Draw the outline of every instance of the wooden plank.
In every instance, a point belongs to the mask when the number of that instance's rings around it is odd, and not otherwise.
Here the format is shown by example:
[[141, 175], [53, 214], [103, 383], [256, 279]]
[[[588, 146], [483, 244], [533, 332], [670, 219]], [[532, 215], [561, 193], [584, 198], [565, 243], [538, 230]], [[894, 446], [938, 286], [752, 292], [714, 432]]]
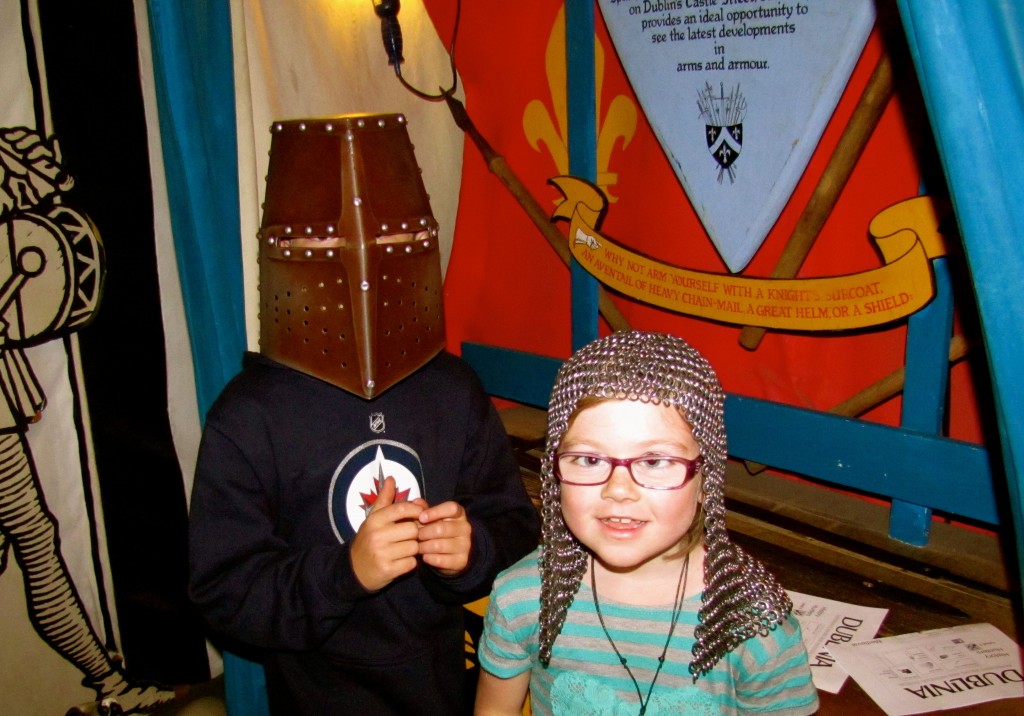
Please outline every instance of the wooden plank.
[[730, 455], [816, 478], [834, 484], [905, 501], [990, 524], [999, 524], [999, 518], [988, 455], [980, 446], [960, 441], [737, 395], [729, 394], [726, 400], [726, 418]]
[[[878, 583], [891, 586], [915, 595], [929, 599], [964, 613], [977, 621], [985, 621], [993, 624], [1016, 640], [1017, 624], [1010, 600], [1005, 596], [967, 586], [958, 582], [921, 573], [842, 547], [731, 511], [727, 515], [727, 527], [732, 531], [763, 541], [781, 549], [808, 557], [824, 565], [847, 571]], [[915, 624], [908, 631], [952, 625], [952, 623]], [[820, 584], [812, 593], [821, 594]], [[843, 597], [829, 596], [835, 600]]]
[[916, 570], [934, 575], [944, 573], [957, 580], [996, 592], [1009, 593], [1011, 580], [1002, 541], [998, 535], [960, 525], [936, 520], [931, 527], [931, 538], [927, 546], [914, 546], [889, 537], [888, 503], [881, 500], [868, 500], [859, 495], [837, 490], [823, 489], [819, 484], [766, 472], [752, 475], [737, 462], [727, 464], [725, 485], [727, 506], [734, 511], [757, 517], [802, 533], [819, 536], [824, 541], [844, 545], [864, 554], [884, 555], [885, 560], [912, 566]]

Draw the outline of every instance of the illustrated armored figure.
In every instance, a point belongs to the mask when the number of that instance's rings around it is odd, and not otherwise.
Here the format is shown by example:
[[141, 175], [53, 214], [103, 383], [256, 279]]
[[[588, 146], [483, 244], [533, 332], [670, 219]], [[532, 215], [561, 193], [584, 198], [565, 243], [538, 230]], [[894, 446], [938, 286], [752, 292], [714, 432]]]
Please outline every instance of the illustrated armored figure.
[[0, 573], [5, 572], [12, 550], [23, 570], [29, 618], [43, 641], [86, 675], [82, 684], [96, 691], [98, 710], [104, 714], [116, 709], [125, 714], [148, 711], [175, 698], [173, 691], [132, 682], [101, 642], [89, 620], [60, 549], [59, 527], [47, 503], [26, 434], [41, 418], [47, 400], [25, 352], [27, 348], [58, 339], [86, 325], [96, 312], [102, 291], [105, 259], [96, 230], [86, 216], [60, 203], [61, 193], [71, 188], [74, 180], [62, 169], [55, 141], [47, 141], [31, 128], [0, 128], [0, 373], [0, 404]]

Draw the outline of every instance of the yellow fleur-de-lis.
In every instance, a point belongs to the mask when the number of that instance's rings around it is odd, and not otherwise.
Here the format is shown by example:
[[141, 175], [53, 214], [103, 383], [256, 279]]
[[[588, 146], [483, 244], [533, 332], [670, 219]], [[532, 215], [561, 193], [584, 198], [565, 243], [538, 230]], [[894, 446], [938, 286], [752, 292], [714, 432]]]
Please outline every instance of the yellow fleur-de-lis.
[[[567, 117], [567, 78], [565, 58], [565, 14], [563, 6], [555, 19], [546, 48], [545, 63], [554, 118], [546, 105], [540, 99], [531, 101], [525, 109], [523, 119], [524, 132], [531, 146], [538, 152], [542, 142], [554, 161], [559, 175], [566, 175], [569, 171]], [[597, 183], [612, 204], [618, 199], [608, 190], [617, 183], [617, 173], [611, 170], [611, 157], [618, 139], [622, 139], [622, 149], [626, 148], [635, 134], [637, 122], [637, 111], [634, 102], [624, 95], [617, 95], [611, 102], [603, 122], [599, 113], [597, 117]], [[596, 112], [600, 113], [602, 88], [604, 73], [604, 49], [595, 37], [595, 68]]]

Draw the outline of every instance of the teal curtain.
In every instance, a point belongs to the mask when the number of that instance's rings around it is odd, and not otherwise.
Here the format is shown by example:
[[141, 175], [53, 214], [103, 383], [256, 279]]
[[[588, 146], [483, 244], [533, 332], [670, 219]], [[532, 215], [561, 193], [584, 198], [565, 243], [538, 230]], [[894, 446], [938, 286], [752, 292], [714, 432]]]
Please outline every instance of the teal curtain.
[[[229, 3], [212, 0], [147, 0], [161, 136], [171, 218], [187, 324], [192, 347], [200, 421], [228, 380], [238, 372], [246, 345], [239, 214], [231, 23]], [[262, 716], [269, 713], [262, 666], [225, 651], [224, 662], [226, 699], [230, 716]]]
[[173, 232], [189, 333], [192, 344], [200, 416], [204, 415], [229, 378], [238, 372], [246, 344], [242, 275], [230, 10], [228, 3], [211, 0], [147, 0], [161, 136]]
[[1016, 0], [899, 0], [898, 4], [962, 234], [965, 253], [976, 296], [991, 379], [1009, 502], [1008, 509], [1015, 528], [1019, 580], [1024, 580], [1024, 493], [1021, 483], [1024, 473], [1024, 377], [1021, 367], [1024, 348], [1024, 205], [1019, 196], [1024, 183], [1024, 34], [1024, 5]]

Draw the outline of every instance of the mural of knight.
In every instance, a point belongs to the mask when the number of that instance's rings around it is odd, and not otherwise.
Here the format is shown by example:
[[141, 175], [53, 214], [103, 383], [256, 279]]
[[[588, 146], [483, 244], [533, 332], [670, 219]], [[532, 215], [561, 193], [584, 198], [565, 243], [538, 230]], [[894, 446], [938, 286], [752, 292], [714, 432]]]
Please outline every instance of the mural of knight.
[[2, 52], [4, 106], [0, 115], [0, 566], [0, 603], [4, 612], [4, 712], [35, 713], [131, 714], [151, 711], [175, 698], [174, 691], [131, 676], [123, 655], [117, 615], [111, 598], [112, 584], [77, 333], [94, 319], [105, 288], [106, 258], [97, 228], [67, 195], [75, 184], [54, 134], [39, 38], [38, 9], [30, 3], [3, 3], [0, 21], [10, 32]]
[[97, 701], [108, 710], [115, 702], [123, 713], [134, 713], [171, 700], [175, 693], [152, 685], [132, 684], [90, 623], [61, 553], [58, 524], [49, 509], [26, 435], [32, 424], [39, 421], [46, 404], [45, 394], [26, 355], [25, 347], [58, 339], [88, 323], [98, 307], [103, 281], [103, 252], [98, 233], [85, 215], [60, 203], [61, 192], [70, 188], [74, 180], [62, 170], [56, 143], [25, 127], [0, 128], [0, 245], [5, 254], [0, 261], [0, 383], [4, 399], [0, 404], [0, 572], [5, 571], [12, 554], [23, 569], [29, 618], [42, 639], [86, 675], [82, 683], [96, 691]]

